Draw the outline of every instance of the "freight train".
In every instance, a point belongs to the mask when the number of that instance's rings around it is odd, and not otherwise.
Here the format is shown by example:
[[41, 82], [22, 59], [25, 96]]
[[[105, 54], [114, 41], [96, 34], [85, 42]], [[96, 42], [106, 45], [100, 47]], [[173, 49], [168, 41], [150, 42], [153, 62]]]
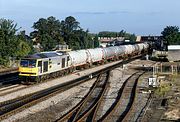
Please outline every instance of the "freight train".
[[132, 57], [136, 55], [140, 55], [148, 52], [149, 47], [149, 43], [138, 43], [140, 44], [128, 45], [115, 46], [102, 48], [87, 49], [72, 51], [64, 53], [63, 53], [59, 51], [54, 51], [37, 53], [27, 56], [26, 57], [21, 59], [20, 63], [19, 72], [20, 79], [24, 82], [39, 82], [52, 78], [58, 77], [73, 72], [78, 69], [86, 68], [90, 68], [92, 65], [96, 65], [103, 64], [109, 61], [113, 61], [126, 59]]

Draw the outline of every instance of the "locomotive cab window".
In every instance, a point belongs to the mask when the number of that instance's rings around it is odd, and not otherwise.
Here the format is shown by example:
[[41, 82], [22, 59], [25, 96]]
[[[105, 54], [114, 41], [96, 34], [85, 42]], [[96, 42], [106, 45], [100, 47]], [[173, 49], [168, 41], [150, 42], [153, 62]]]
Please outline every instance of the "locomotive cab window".
[[46, 62], [43, 62], [43, 72], [47, 72], [48, 70], [48, 61], [44, 61]]
[[38, 72], [42, 73], [42, 61], [38, 61], [38, 66], [40, 71]]
[[62, 58], [62, 68], [66, 67], [65, 66], [65, 58]]
[[42, 61], [38, 61], [38, 67], [42, 67]]
[[36, 60], [32, 59], [22, 59], [20, 62], [20, 66], [23, 67], [28, 67], [32, 68], [36, 67]]
[[67, 60], [68, 62], [70, 59], [68, 55]]

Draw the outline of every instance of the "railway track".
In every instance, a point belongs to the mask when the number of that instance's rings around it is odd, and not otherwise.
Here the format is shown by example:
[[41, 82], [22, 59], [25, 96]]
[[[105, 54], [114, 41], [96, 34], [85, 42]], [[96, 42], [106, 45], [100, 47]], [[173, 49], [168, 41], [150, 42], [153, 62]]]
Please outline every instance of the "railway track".
[[98, 106], [98, 105], [101, 101], [104, 95], [106, 90], [108, 89], [109, 83], [110, 71], [109, 71], [105, 74], [100, 74], [97, 79], [93, 86], [92, 85], [91, 89], [88, 94], [84, 97], [82, 101], [78, 104], [71, 110], [60, 118], [56, 120], [56, 122], [69, 121], [73, 121], [71, 122], [77, 121], [75, 122], [88, 121], [93, 121], [93, 116], [97, 115], [96, 114], [95, 111]]
[[33, 105], [46, 99], [56, 94], [57, 93], [63, 92], [64, 91], [70, 88], [79, 84], [81, 83], [79, 82], [74, 83], [70, 82], [72, 83], [67, 83], [55, 86], [38, 92], [26, 95], [19, 98], [17, 98], [0, 103], [0, 120], [1, 120], [22, 110]]
[[51, 97], [56, 94], [62, 92], [66, 90], [82, 83], [93, 78], [97, 77], [97, 76], [115, 68], [118, 67], [123, 64], [128, 63], [133, 60], [137, 59], [138, 58], [142, 56], [136, 56], [132, 58], [131, 58], [114, 65], [103, 69], [95, 72], [89, 75], [89, 74], [74, 80], [58, 85], [45, 89], [44, 90], [29, 94], [21, 97], [6, 101], [0, 103], [0, 120], [2, 120], [14, 114], [23, 110], [28, 107], [32, 106]]
[[144, 119], [146, 112], [150, 105], [152, 101], [152, 94], [150, 94], [147, 101], [145, 105], [138, 116], [136, 120], [136, 121], [141, 122], [145, 121], [144, 120]]
[[3, 85], [7, 86], [11, 86], [9, 85], [14, 84], [18, 82], [19, 81], [18, 74], [18, 69], [17, 68], [14, 68], [6, 70], [0, 72], [0, 88], [3, 87], [5, 86]]
[[19, 75], [18, 68], [10, 68], [12, 69], [8, 69], [0, 72], [0, 96], [1, 96], [17, 91], [22, 89], [26, 87], [20, 84], [18, 73]]
[[132, 75], [125, 81], [120, 89], [117, 97], [115, 101], [105, 114], [100, 118], [96, 118], [95, 121], [100, 121], [98, 122], [105, 121], [129, 121], [131, 114], [133, 114], [134, 101], [135, 99], [137, 87], [138, 80], [139, 78], [144, 72], [140, 71], [142, 72], [137, 72]]
[[14, 73], [18, 72], [18, 68], [11, 68], [7, 69], [0, 71], [0, 76], [3, 75]]
[[[2, 120], [16, 113], [25, 109], [26, 108], [36, 104], [37, 103], [43, 101], [48, 98], [51, 97], [56, 94], [62, 92], [66, 90], [82, 83], [93, 78], [97, 77], [98, 75], [108, 71], [109, 70], [117, 67], [123, 63], [120, 63], [95, 72], [90, 75], [89, 74], [74, 80], [58, 85], [48, 88], [44, 90], [40, 91], [30, 94], [17, 98], [6, 101], [0, 103], [0, 120]], [[127, 60], [126, 62], [128, 62]]]
[[26, 88], [30, 86], [28, 86], [19, 84], [11, 85], [13, 84], [6, 86], [2, 88], [0, 88], [0, 96], [2, 96], [15, 92], [19, 90], [25, 89]]

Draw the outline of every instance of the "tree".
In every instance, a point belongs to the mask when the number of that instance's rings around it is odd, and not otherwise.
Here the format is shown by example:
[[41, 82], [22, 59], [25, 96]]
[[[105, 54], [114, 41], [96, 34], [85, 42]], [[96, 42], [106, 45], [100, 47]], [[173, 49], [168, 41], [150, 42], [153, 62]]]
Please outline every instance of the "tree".
[[120, 37], [124, 37], [126, 33], [126, 31], [122, 30], [121, 30], [118, 35]]
[[43, 51], [49, 51], [53, 49], [57, 44], [65, 44], [69, 45], [70, 48], [74, 50], [81, 49], [91, 48], [93, 46], [93, 42], [91, 37], [88, 32], [90, 31], [85, 31], [78, 25], [80, 24], [74, 17], [70, 16], [67, 16], [64, 21], [63, 19], [61, 22], [54, 17], [48, 17], [47, 19], [41, 18], [36, 22], [34, 23], [33, 28], [35, 29], [34, 31], [30, 33], [31, 39], [32, 37], [35, 41], [35, 44], [40, 43], [40, 44], [43, 48]]
[[27, 55], [26, 52], [29, 52], [29, 54], [33, 54], [35, 51], [33, 46], [33, 42], [31, 38], [29, 37], [31, 36], [26, 35], [26, 32], [24, 31], [20, 31], [17, 36], [19, 41], [19, 45], [18, 49], [21, 49], [18, 51], [22, 51], [18, 53], [23, 53], [19, 55], [23, 55], [21, 56]]
[[125, 37], [126, 40], [130, 40], [131, 42], [135, 42], [136, 40], [136, 35], [135, 34], [125, 33], [124, 37]]
[[33, 28], [35, 29], [34, 31], [30, 33], [31, 38], [34, 38], [35, 39], [35, 43], [40, 43], [43, 48], [43, 51], [48, 51], [53, 49], [58, 44], [64, 44], [64, 42], [61, 35], [61, 25], [60, 21], [56, 19], [57, 18], [51, 16], [51, 17], [46, 18], [48, 19], [41, 18], [36, 22], [33, 24]]
[[160, 33], [164, 36], [163, 37], [169, 36], [167, 35], [175, 34], [179, 32], [179, 27], [177, 26], [166, 26], [166, 28], [164, 28], [164, 30]]
[[77, 38], [75, 37], [75, 33], [79, 28], [80, 30], [79, 23], [79, 22], [75, 20], [77, 19], [73, 18], [75, 17], [69, 16], [64, 19], [66, 20], [62, 20], [61, 23], [61, 30], [62, 36], [64, 40], [66, 43], [67, 44], [68, 44], [70, 48], [74, 47], [76, 44], [76, 46], [79, 45], [78, 43], [77, 45], [77, 41], [75, 44], [74, 40], [75, 42], [74, 38]]
[[161, 33], [163, 38], [163, 40], [166, 44], [167, 42], [167, 45], [176, 44], [180, 44], [180, 36], [179, 27], [177, 26], [168, 26], [165, 28], [164, 29]]
[[93, 40], [94, 42], [94, 48], [101, 46], [100, 45], [98, 38], [98, 35], [96, 35]]
[[88, 33], [90, 31], [87, 30], [85, 31], [82, 29], [78, 30], [76, 30], [75, 33], [74, 33], [77, 38], [78, 41], [79, 39], [78, 43], [79, 42], [80, 49], [85, 49], [94, 47], [93, 46], [93, 41], [91, 37]]
[[66, 43], [67, 44], [68, 44], [71, 49], [75, 50], [79, 49], [83, 49], [92, 48], [94, 44], [93, 45], [93, 41], [91, 35], [89, 34], [89, 30], [84, 31], [79, 25], [80, 24], [74, 17], [70, 16], [68, 17], [66, 17], [64, 21], [63, 19], [61, 22], [61, 31], [63, 39]]
[[19, 58], [19, 57], [27, 55], [31, 50], [27, 42], [24, 38], [21, 38], [18, 36], [16, 34], [20, 28], [17, 28], [17, 24], [14, 24], [14, 22], [12, 20], [0, 19], [0, 64], [3, 65], [8, 65], [10, 56], [11, 57], [14, 57]]

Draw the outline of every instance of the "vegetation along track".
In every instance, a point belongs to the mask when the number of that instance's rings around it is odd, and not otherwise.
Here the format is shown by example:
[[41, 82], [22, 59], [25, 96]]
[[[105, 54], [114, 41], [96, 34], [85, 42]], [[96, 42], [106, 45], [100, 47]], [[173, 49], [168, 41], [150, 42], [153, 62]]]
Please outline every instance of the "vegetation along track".
[[73, 122], [74, 121], [80, 122], [83, 121], [92, 121], [92, 116], [99, 102], [101, 102], [101, 98], [102, 99], [105, 92], [109, 85], [109, 83], [110, 71], [105, 72], [107, 73], [101, 74], [97, 77], [97, 79], [91, 88], [89, 92], [82, 100], [79, 104], [78, 104], [71, 110], [60, 118], [56, 120], [56, 122], [69, 121]]
[[136, 90], [139, 77], [146, 72], [142, 71], [141, 71], [133, 74], [125, 81], [120, 89], [117, 97], [115, 101], [105, 114], [98, 120], [96, 120], [100, 122], [103, 121], [130, 121], [128, 120], [132, 111], [134, 106], [134, 102], [136, 94]]

